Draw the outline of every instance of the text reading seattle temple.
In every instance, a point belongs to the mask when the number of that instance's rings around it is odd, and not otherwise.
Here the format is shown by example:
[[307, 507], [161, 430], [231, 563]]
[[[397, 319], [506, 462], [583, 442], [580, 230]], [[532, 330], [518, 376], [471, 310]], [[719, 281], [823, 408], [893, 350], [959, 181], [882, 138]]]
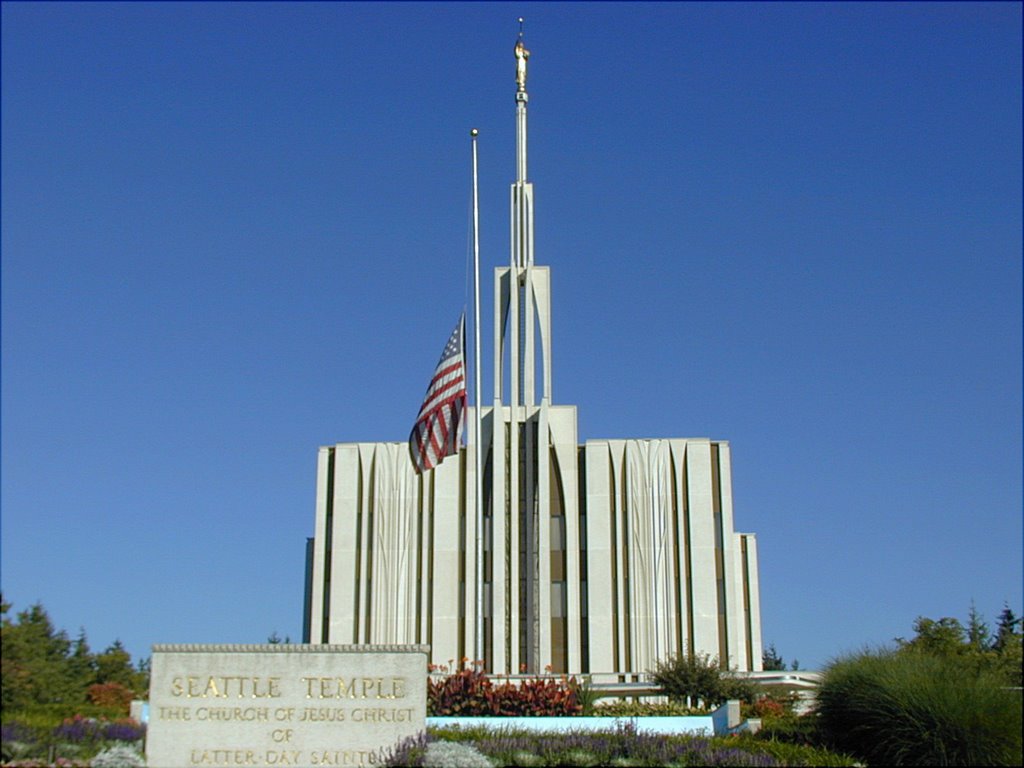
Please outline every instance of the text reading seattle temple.
[[520, 672], [613, 673], [628, 681], [671, 655], [692, 651], [717, 657], [723, 666], [751, 672], [762, 667], [756, 536], [734, 532], [729, 443], [701, 438], [578, 440], [576, 406], [552, 403], [550, 268], [534, 264], [533, 187], [527, 179], [527, 127], [526, 52], [521, 37], [516, 46], [516, 179], [510, 188], [511, 241], [509, 265], [494, 269], [494, 402], [481, 410], [481, 434], [476, 434], [474, 409], [467, 412], [468, 446], [422, 474], [416, 473], [407, 442], [341, 443], [319, 449], [314, 537], [308, 547], [305, 641], [315, 643], [430, 644], [433, 664], [478, 655], [476, 468], [473, 458], [477, 439], [483, 443], [482, 656], [486, 670], [500, 675]]

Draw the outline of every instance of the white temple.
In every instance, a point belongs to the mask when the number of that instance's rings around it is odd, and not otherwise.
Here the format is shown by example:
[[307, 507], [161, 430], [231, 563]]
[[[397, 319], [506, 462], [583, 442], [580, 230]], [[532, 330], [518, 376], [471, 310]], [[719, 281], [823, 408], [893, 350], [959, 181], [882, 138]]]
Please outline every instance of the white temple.
[[[308, 551], [305, 641], [315, 643], [430, 644], [432, 664], [482, 656], [486, 670], [498, 674], [553, 672], [607, 674], [631, 680], [670, 655], [692, 651], [718, 657], [722, 666], [751, 672], [762, 668], [756, 536], [734, 532], [729, 443], [705, 438], [588, 440], [578, 443], [576, 406], [552, 403], [550, 269], [534, 263], [533, 190], [527, 174], [527, 127], [526, 52], [521, 36], [516, 45], [516, 179], [511, 188], [510, 265], [494, 269], [494, 403], [482, 409], [482, 434], [476, 435], [474, 408], [468, 410], [468, 446], [422, 475], [416, 475], [406, 442], [340, 443], [319, 450], [315, 529]], [[477, 650], [475, 463], [473, 458], [478, 438], [484, 448], [483, 650]]]

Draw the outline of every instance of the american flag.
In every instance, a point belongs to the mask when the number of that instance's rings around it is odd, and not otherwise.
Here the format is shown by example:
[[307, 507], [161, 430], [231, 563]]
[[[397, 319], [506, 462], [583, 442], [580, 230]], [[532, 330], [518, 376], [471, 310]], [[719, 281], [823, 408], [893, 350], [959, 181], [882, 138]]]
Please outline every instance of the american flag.
[[434, 468], [446, 456], [456, 454], [460, 447], [463, 428], [462, 416], [467, 406], [467, 396], [464, 351], [464, 333], [465, 317], [463, 313], [446, 344], [431, 381], [409, 439], [410, 450], [417, 473]]

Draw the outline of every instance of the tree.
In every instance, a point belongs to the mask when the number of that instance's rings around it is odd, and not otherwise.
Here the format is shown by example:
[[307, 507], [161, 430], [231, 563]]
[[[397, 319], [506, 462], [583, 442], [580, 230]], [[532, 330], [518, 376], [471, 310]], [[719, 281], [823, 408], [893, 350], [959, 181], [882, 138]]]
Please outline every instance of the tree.
[[1006, 604], [999, 617], [995, 638], [992, 647], [997, 659], [996, 663], [998, 668], [1011, 685], [1021, 687], [1024, 683], [1024, 635], [1020, 632], [1021, 619], [1015, 616], [1012, 610]]
[[896, 638], [901, 650], [910, 651], [918, 651], [942, 657], [952, 657], [961, 655], [965, 652], [966, 642], [966, 631], [962, 625], [957, 619], [949, 617], [942, 618], [937, 621], [924, 617], [918, 617], [915, 621], [913, 626], [916, 636], [911, 641], [906, 641], [901, 638]]
[[89, 647], [84, 628], [80, 628], [79, 634], [72, 646], [71, 652], [67, 662], [68, 673], [81, 691], [86, 692], [90, 686], [97, 682], [97, 675], [96, 660]]
[[762, 656], [762, 666], [763, 670], [767, 671], [786, 670], [785, 660], [778, 653], [773, 643], [769, 643]]
[[1007, 606], [1000, 615], [996, 633], [993, 637], [987, 623], [971, 602], [966, 628], [955, 618], [945, 617], [937, 621], [919, 616], [914, 625], [916, 635], [911, 641], [896, 638], [900, 653], [919, 653], [954, 661], [978, 674], [993, 670], [1002, 675], [1009, 685], [1020, 686], [1024, 675], [1022, 671], [1022, 636], [1017, 630], [1020, 621]]
[[981, 615], [977, 610], [973, 599], [970, 605], [968, 620], [968, 625], [966, 629], [967, 638], [967, 642], [971, 650], [977, 653], [982, 653], [989, 650], [992, 640], [989, 628]]
[[131, 657], [120, 641], [116, 641], [101, 654], [91, 653], [84, 628], [80, 630], [78, 637], [72, 642], [64, 631], [56, 629], [42, 605], [38, 603], [19, 613], [12, 619], [9, 614], [12, 606], [0, 597], [2, 657], [2, 684], [0, 688], [0, 702], [5, 710], [16, 710], [41, 705], [59, 704], [67, 706], [69, 715], [75, 713], [75, 708], [87, 702], [90, 689], [106, 686], [112, 691], [130, 691], [134, 695], [145, 694], [148, 688], [148, 662], [142, 662], [136, 667], [132, 665]]
[[[17, 614], [17, 621], [13, 622], [4, 616], [0, 638], [3, 646], [2, 667], [2, 691], [0, 699], [4, 708], [18, 708], [34, 704], [62, 703], [71, 705], [83, 702], [85, 691], [81, 679], [76, 677], [74, 667], [70, 662], [71, 644], [65, 632], [56, 630], [42, 605], [38, 603]], [[7, 605], [4, 611], [5, 615], [11, 606]]]
[[118, 638], [103, 653], [96, 656], [96, 682], [102, 684], [117, 683], [138, 694], [144, 693], [143, 681], [138, 670], [133, 667], [130, 655]]
[[672, 656], [664, 662], [659, 662], [650, 674], [670, 699], [696, 704], [700, 701], [707, 708], [714, 708], [729, 699], [739, 699], [752, 702], [756, 693], [756, 687], [747, 679], [725, 676], [717, 658], [711, 657], [705, 653], [685, 653]]
[[1021, 634], [1018, 629], [1022, 622], [1021, 618], [1016, 617], [1013, 611], [1004, 602], [1004, 608], [999, 617], [996, 631], [996, 635], [993, 642], [993, 649], [998, 652], [1003, 650], [1012, 640], [1015, 636], [1020, 638]]

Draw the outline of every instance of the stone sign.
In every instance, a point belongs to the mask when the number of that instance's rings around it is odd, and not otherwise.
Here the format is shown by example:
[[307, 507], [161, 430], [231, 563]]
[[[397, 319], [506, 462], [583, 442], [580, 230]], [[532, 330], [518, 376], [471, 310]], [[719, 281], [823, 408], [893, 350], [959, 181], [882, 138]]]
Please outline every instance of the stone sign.
[[153, 646], [146, 755], [149, 768], [190, 768], [198, 766], [355, 766], [379, 764], [396, 742], [425, 730], [428, 645], [385, 646], [268, 644], [264, 645], [159, 645]]

